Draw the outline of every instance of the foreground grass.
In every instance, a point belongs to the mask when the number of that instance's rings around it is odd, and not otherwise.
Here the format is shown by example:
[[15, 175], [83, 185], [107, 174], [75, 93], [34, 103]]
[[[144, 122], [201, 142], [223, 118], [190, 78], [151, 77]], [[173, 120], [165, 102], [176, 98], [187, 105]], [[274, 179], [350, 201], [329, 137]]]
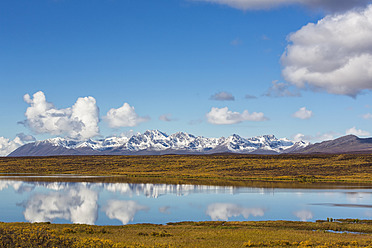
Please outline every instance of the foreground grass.
[[212, 184], [247, 185], [253, 181], [280, 182], [300, 182], [311, 183], [315, 182], [354, 183], [372, 185], [372, 155], [336, 154], [338, 155], [174, 155], [152, 156], [66, 156], [46, 157], [0, 158], [0, 173], [6, 174], [19, 173], [29, 173], [37, 175], [58, 174], [70, 175], [74, 174], [108, 176], [117, 176], [109, 180], [123, 180], [133, 182], [171, 183], [191, 183]]
[[[164, 225], [142, 224], [119, 226], [94, 226], [70, 224], [54, 224], [40, 223], [36, 224], [24, 223], [0, 223], [0, 247], [7, 247], [310, 247], [372, 247], [372, 221], [348, 220], [341, 220], [336, 222], [318, 222], [314, 223], [281, 221], [247, 222], [193, 222], [171, 223]], [[333, 234], [330, 230], [338, 232]]]

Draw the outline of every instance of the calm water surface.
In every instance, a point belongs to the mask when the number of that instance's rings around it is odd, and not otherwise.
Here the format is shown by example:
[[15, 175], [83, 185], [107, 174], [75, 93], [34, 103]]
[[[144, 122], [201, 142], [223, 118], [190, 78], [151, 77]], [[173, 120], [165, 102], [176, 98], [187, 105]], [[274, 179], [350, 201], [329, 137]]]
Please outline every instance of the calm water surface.
[[292, 220], [313, 221], [329, 217], [336, 218], [372, 219], [372, 189], [297, 189], [263, 188], [231, 187], [187, 185], [111, 183], [99, 183], [31, 182], [12, 180], [0, 180], [0, 222], [25, 222], [80, 223], [102, 225], [116, 225], [138, 223], [153, 223], [162, 224], [170, 222], [189, 221], [205, 221], [216, 220], [233, 221], [256, 220]]

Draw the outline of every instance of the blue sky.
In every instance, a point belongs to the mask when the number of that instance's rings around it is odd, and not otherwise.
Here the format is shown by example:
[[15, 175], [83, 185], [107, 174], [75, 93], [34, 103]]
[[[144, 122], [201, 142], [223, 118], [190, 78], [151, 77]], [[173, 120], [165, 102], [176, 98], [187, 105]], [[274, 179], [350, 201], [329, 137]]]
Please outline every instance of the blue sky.
[[280, 4], [273, 0], [167, 0], [163, 1], [145, 0], [53, 0], [17, 1], [5, 0], [0, 2], [0, 81], [1, 85], [0, 98], [0, 150], [8, 150], [28, 141], [60, 136], [80, 139], [104, 137], [133, 131], [142, 132], [148, 129], [158, 129], [169, 134], [180, 131], [208, 137], [226, 136], [236, 133], [244, 137], [268, 134], [295, 139], [303, 139], [313, 142], [353, 133], [363, 137], [371, 134], [372, 103], [371, 99], [372, 77], [372, 10], [367, 0], [350, 1], [284, 0]]

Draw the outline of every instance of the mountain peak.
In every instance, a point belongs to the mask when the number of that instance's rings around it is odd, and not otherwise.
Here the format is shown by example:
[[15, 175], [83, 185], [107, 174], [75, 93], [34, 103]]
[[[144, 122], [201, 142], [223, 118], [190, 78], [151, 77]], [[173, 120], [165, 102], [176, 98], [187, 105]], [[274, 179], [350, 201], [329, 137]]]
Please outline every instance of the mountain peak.
[[[226, 138], [206, 138], [201, 136], [197, 136], [183, 132], [179, 132], [169, 135], [158, 130], [146, 130], [143, 134], [139, 133], [130, 137], [109, 137], [104, 139], [96, 140], [77, 141], [61, 138], [55, 138], [35, 143], [31, 143], [19, 148], [8, 156], [30, 156], [35, 154], [42, 155], [49, 155], [47, 146], [53, 147], [53, 155], [59, 152], [64, 155], [71, 153], [75, 155], [79, 154], [83, 155], [98, 154], [107, 155], [114, 154], [118, 155], [143, 154], [151, 155], [160, 154], [206, 154], [226, 152], [233, 153], [271, 153], [275, 154], [284, 152], [290, 149], [297, 149], [296, 142], [285, 139], [277, 140], [274, 135], [267, 135], [249, 138], [243, 138], [236, 133]], [[34, 145], [43, 143], [43, 153], [41, 154]], [[57, 147], [61, 149], [56, 150]]]

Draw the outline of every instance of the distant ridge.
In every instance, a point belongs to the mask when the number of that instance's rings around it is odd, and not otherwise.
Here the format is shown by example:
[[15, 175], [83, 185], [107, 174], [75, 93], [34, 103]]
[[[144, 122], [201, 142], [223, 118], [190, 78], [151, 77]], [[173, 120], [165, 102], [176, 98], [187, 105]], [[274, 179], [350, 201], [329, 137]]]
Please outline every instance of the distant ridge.
[[348, 135], [333, 140], [325, 141], [318, 143], [312, 144], [294, 152], [297, 153], [311, 154], [320, 153], [372, 153], [372, 138], [359, 138], [354, 135]]
[[20, 147], [8, 155], [9, 157], [32, 156], [46, 156], [69, 155], [152, 155], [175, 154], [213, 154], [217, 153], [221, 154], [226, 153], [251, 154], [272, 154], [289, 153], [301, 150], [310, 144], [304, 141], [296, 142], [285, 139], [278, 139], [273, 135], [266, 135], [249, 138], [243, 138], [235, 134], [228, 137], [214, 138], [208, 138], [197, 136], [182, 132], [169, 135], [158, 130], [149, 130], [142, 134], [136, 134], [130, 137], [114, 137], [98, 140], [77, 141], [61, 138], [54, 138], [27, 144]]

